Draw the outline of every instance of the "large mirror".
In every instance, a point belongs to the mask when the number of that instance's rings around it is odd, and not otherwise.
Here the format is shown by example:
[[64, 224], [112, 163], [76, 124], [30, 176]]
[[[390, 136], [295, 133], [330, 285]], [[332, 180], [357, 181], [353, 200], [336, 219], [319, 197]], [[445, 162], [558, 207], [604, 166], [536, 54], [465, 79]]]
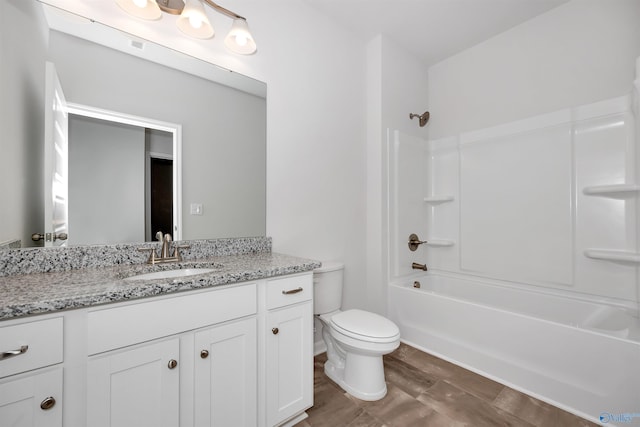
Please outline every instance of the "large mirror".
[[[78, 107], [110, 112], [127, 117], [141, 118], [153, 123], [177, 125], [181, 147], [170, 137], [174, 144], [169, 150], [180, 158], [175, 171], [179, 185], [174, 195], [177, 207], [172, 214], [179, 217], [177, 234], [183, 239], [264, 236], [266, 225], [266, 84], [251, 79], [76, 16], [72, 16], [33, 0], [0, 0], [0, 79], [2, 87], [0, 125], [3, 158], [0, 217], [0, 246], [40, 246], [31, 240], [31, 235], [42, 231], [45, 218], [44, 173], [45, 65], [48, 61], [54, 64], [67, 101]], [[107, 171], [112, 170], [113, 180], [105, 173], [102, 189], [93, 187], [88, 178], [68, 177], [74, 189], [69, 195], [69, 207], [80, 206], [84, 209], [82, 226], [76, 219], [76, 231], [82, 228], [103, 230], [99, 238], [74, 241], [74, 212], [69, 213], [69, 244], [102, 244], [140, 240], [136, 238], [116, 237], [116, 233], [104, 231], [133, 215], [126, 206], [148, 213], [135, 217], [140, 229], [138, 235], [148, 239], [155, 234], [149, 223], [149, 202], [147, 193], [141, 193], [135, 203], [116, 204], [108, 201], [134, 185], [129, 181], [114, 178], [128, 175], [123, 170], [125, 163], [139, 164], [138, 176], [149, 176], [149, 156], [134, 160], [129, 154], [105, 151], [123, 145], [122, 141], [105, 139], [98, 142], [97, 134], [87, 127], [95, 118], [83, 118], [79, 121], [71, 125], [71, 138], [82, 128], [83, 138], [99, 146], [84, 149], [82, 168], [76, 163], [78, 155], [69, 157], [69, 173], [83, 168], [89, 177], [110, 159]], [[157, 129], [143, 127], [142, 133], [147, 140]], [[110, 47], [89, 40], [91, 32], [96, 34], [94, 41], [107, 40]], [[82, 39], [75, 31], [81, 27]], [[80, 143], [71, 139], [70, 145]]]

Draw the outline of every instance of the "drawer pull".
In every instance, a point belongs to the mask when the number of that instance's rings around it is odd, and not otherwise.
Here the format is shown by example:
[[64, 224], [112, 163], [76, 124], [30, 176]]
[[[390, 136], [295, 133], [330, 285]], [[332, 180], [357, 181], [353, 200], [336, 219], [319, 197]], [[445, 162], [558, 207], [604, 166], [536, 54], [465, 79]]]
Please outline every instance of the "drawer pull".
[[29, 349], [28, 345], [23, 345], [17, 350], [13, 350], [0, 353], [0, 360], [8, 359], [25, 353]]
[[286, 295], [295, 294], [303, 291], [303, 289], [302, 287], [298, 287], [298, 288], [290, 290], [285, 291], [284, 289], [282, 292], [282, 294]]
[[41, 409], [46, 410], [48, 410], [54, 407], [56, 403], [56, 401], [54, 397], [51, 396], [46, 398], [40, 404]]
[[177, 367], [178, 363], [175, 359], [171, 359], [168, 364], [168, 368], [171, 369], [173, 369]]

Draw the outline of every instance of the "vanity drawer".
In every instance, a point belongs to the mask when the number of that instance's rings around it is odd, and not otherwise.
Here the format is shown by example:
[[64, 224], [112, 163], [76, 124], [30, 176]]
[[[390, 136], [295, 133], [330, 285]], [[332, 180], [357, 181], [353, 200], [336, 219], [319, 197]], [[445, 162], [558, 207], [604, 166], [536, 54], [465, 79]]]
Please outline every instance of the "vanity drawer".
[[180, 295], [143, 302], [117, 306], [94, 311], [88, 313], [88, 354], [91, 355], [151, 340], [176, 334], [257, 313], [256, 283], [251, 283], [226, 288]]
[[312, 274], [269, 280], [267, 283], [267, 309], [272, 309], [289, 305], [304, 301], [311, 300], [313, 295], [313, 291]]
[[11, 375], [63, 362], [63, 317], [49, 319], [16, 324], [10, 326], [0, 327], [0, 377]]

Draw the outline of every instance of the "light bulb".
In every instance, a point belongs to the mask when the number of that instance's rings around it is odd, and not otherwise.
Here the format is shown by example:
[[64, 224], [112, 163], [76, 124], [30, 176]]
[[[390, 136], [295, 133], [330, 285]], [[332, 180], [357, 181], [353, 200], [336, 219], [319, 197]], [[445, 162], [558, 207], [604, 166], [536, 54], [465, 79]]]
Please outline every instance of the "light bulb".
[[156, 20], [161, 18], [162, 13], [156, 1], [157, 0], [115, 0], [119, 7], [123, 9], [127, 13], [141, 19], [150, 20]]
[[196, 14], [191, 14], [188, 19], [189, 21], [189, 23], [193, 28], [198, 29], [202, 26], [202, 20], [200, 16]]
[[234, 21], [228, 35], [225, 39], [225, 45], [234, 52], [245, 55], [249, 55], [256, 52], [256, 44], [250, 32], [245, 19], [241, 18], [236, 18]]
[[207, 39], [213, 37], [214, 31], [207, 17], [201, 0], [185, 0], [185, 5], [181, 14], [177, 19], [176, 24], [183, 33], [191, 37], [202, 39]]
[[247, 40], [246, 36], [241, 34], [242, 35], [238, 35], [235, 37], [236, 43], [240, 46], [244, 46], [247, 44]]

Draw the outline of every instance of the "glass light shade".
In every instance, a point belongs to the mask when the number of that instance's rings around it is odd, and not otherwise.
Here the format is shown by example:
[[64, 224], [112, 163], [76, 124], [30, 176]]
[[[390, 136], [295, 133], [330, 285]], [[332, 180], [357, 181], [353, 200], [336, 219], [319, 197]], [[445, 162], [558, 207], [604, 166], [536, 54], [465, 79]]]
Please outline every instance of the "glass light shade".
[[147, 20], [157, 20], [161, 18], [161, 11], [155, 0], [149, 0], [145, 1], [137, 0], [116, 0], [116, 2], [124, 11], [133, 16]]
[[185, 6], [180, 16], [175, 23], [183, 33], [191, 37], [202, 39], [206, 39], [210, 38], [214, 35], [214, 31], [207, 17], [203, 6], [200, 0], [186, 0]]
[[232, 27], [229, 33], [225, 39], [225, 45], [232, 51], [240, 54], [249, 55], [255, 53], [257, 48], [256, 44], [249, 30], [247, 22], [243, 19], [234, 19]]

